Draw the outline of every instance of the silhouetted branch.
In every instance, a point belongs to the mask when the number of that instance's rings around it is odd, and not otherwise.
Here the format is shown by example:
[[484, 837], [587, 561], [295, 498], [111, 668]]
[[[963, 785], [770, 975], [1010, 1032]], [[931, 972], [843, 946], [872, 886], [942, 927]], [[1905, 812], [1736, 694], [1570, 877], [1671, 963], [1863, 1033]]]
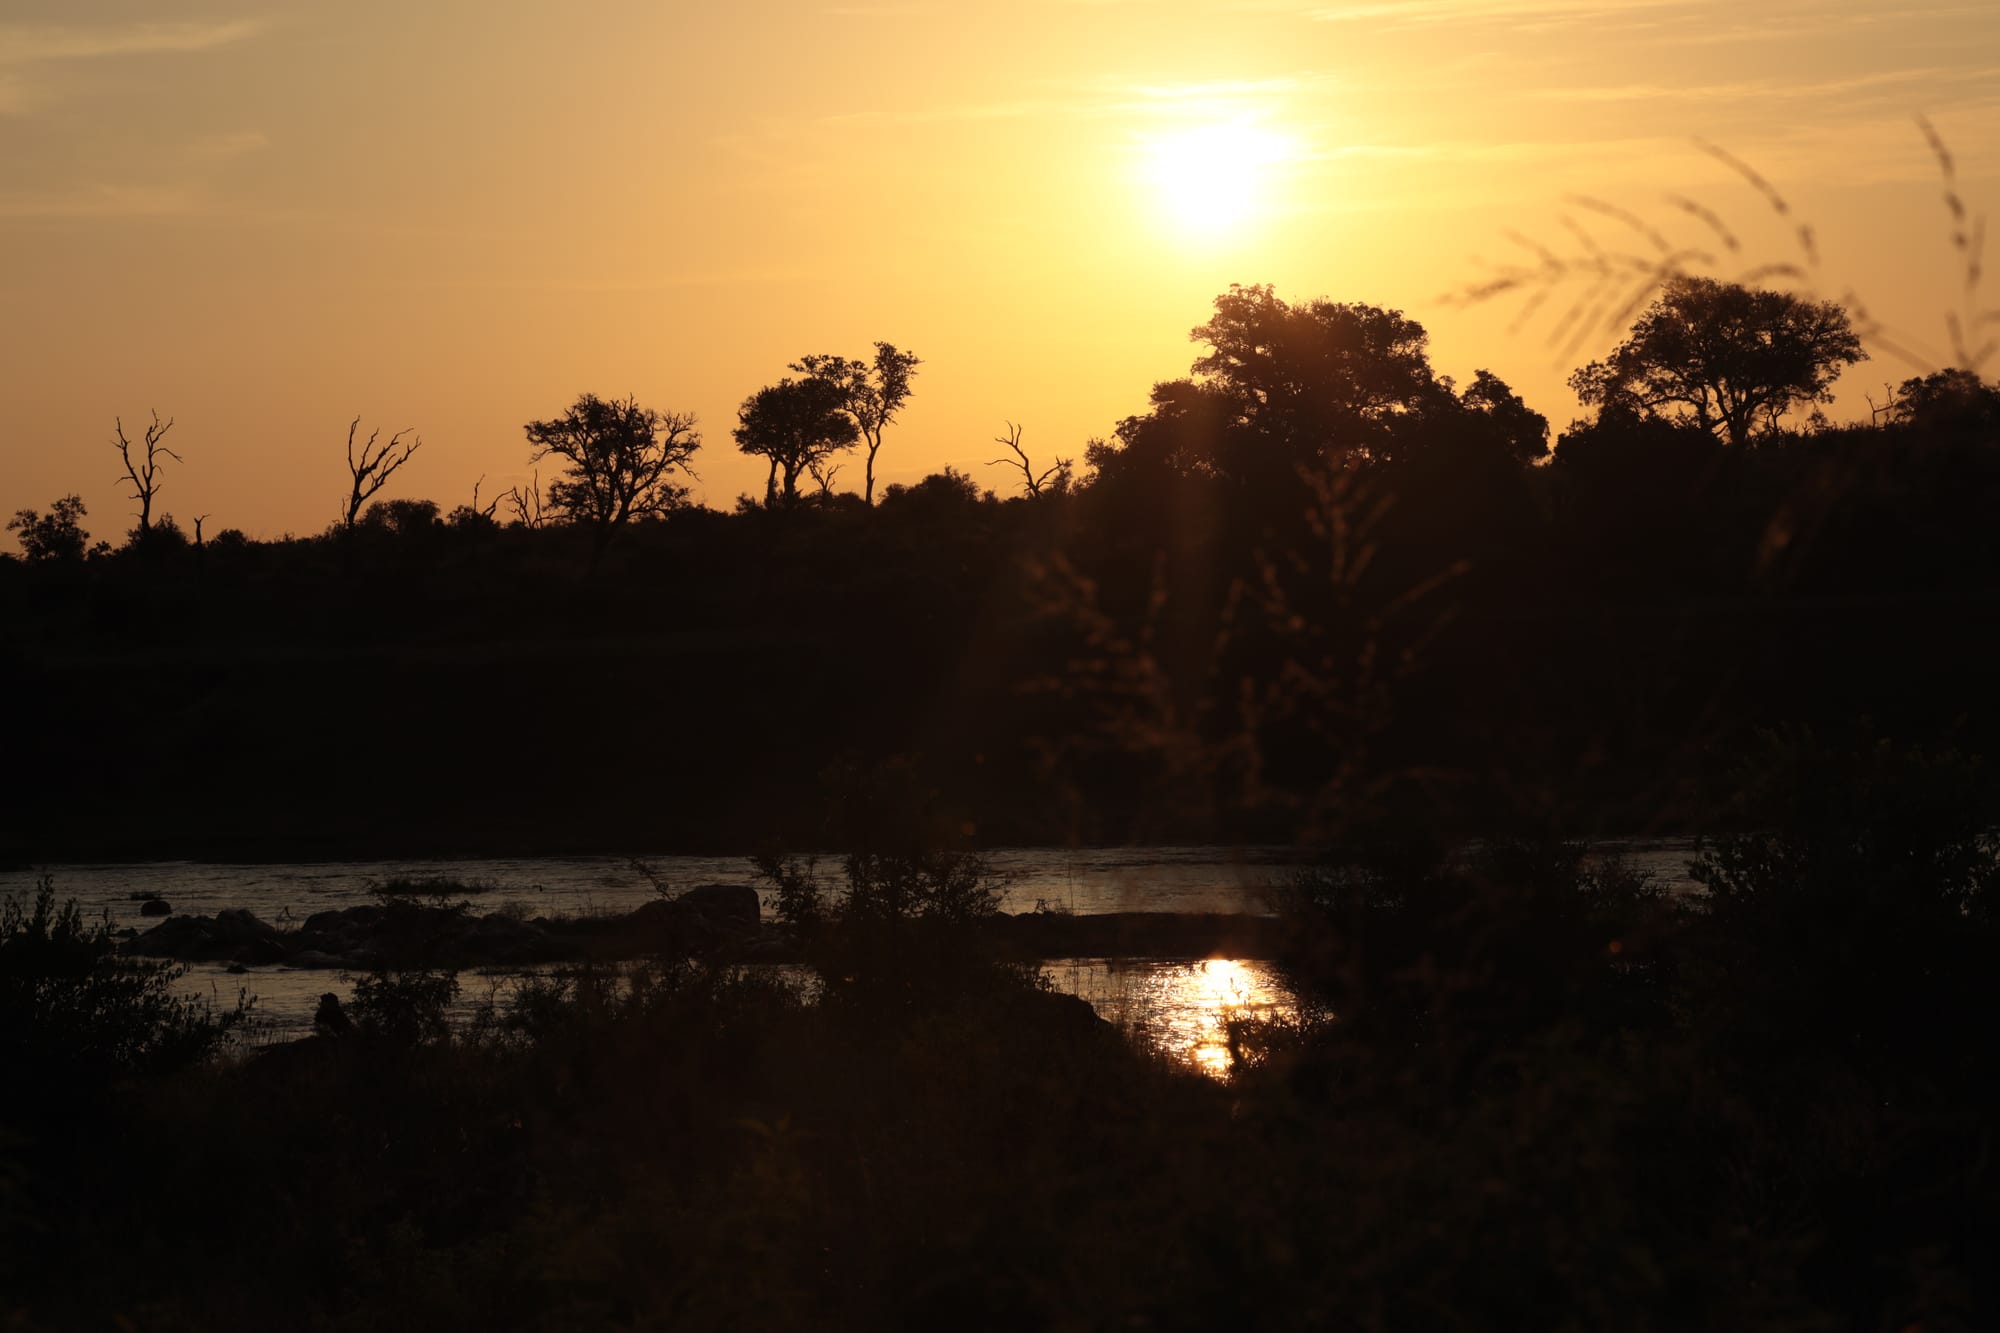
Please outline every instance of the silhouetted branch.
[[821, 496], [830, 496], [842, 465], [827, 459], [818, 459], [809, 462], [807, 466], [809, 474], [817, 485]]
[[503, 501], [514, 511], [516, 522], [525, 528], [536, 529], [543, 527], [545, 520], [544, 504], [537, 471], [525, 487], [519, 486], [510, 488], [495, 505]]
[[470, 510], [483, 519], [492, 520], [503, 497], [497, 497], [483, 506], [480, 503], [480, 494], [484, 479], [483, 473], [473, 486]]
[[407, 429], [396, 433], [386, 443], [379, 443], [379, 430], [373, 431], [356, 456], [355, 442], [360, 420], [358, 416], [349, 426], [347, 456], [352, 482], [344, 526], [351, 530], [365, 504], [385, 486], [390, 477], [406, 463], [421, 446], [422, 440]]
[[1006, 435], [995, 438], [995, 442], [1005, 445], [1016, 457], [991, 460], [986, 466], [1007, 466], [1019, 469], [1023, 477], [1025, 493], [1031, 497], [1039, 497], [1046, 488], [1054, 492], [1066, 491], [1073, 466], [1073, 460], [1058, 458], [1053, 465], [1037, 473], [1029, 456], [1021, 444], [1024, 428], [1008, 421]]
[[152, 424], [146, 428], [143, 438], [143, 458], [135, 463], [132, 452], [133, 446], [124, 433], [121, 419], [114, 417], [116, 437], [113, 443], [120, 454], [125, 470], [125, 478], [133, 487], [131, 498], [139, 502], [139, 535], [142, 540], [151, 535], [150, 513], [154, 497], [164, 488], [157, 478], [160, 454], [182, 463], [181, 455], [160, 443], [175, 424], [171, 417], [163, 423], [154, 410]]

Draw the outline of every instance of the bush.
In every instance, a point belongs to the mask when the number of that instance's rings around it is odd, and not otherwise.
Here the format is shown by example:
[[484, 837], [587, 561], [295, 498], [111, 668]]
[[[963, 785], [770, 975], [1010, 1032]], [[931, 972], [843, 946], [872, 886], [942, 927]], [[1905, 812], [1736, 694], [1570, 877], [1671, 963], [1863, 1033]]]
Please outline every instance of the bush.
[[1445, 1072], [1475, 1068], [1561, 1026], [1600, 1033], [1661, 1022], [1663, 997], [1654, 945], [1672, 929], [1674, 910], [1647, 881], [1614, 862], [1592, 863], [1582, 844], [1552, 840], [1494, 840], [1452, 857], [1431, 839], [1383, 841], [1299, 872], [1276, 904], [1291, 926], [1284, 968], [1305, 1021], [1286, 1030], [1255, 1034], [1259, 1060], [1269, 1059], [1273, 1045], [1324, 1037], [1343, 1043], [1419, 1048]]
[[217, 1013], [209, 1002], [175, 993], [174, 983], [186, 973], [182, 966], [118, 956], [108, 915], [99, 922], [86, 922], [74, 899], [57, 906], [52, 879], [43, 875], [29, 904], [9, 895], [0, 909], [0, 1067], [29, 1087], [48, 1077], [106, 1077], [118, 1073], [163, 1071], [191, 1064], [217, 1049], [249, 1013], [249, 1002], [240, 995], [235, 1008]]
[[1737, 779], [1739, 832], [1707, 841], [1689, 871], [1707, 888], [1701, 950], [1691, 952], [1707, 969], [1705, 992], [1715, 1033], [1776, 1061], [1836, 1056], [1879, 1078], [1897, 1070], [1984, 1066], [1962, 1047], [1956, 1023], [1976, 1031], [2000, 1010], [1993, 979], [2000, 948], [1994, 929], [1994, 901], [2000, 882], [2000, 839], [1993, 833], [1994, 786], [1983, 765], [1948, 746], [1906, 746], [1866, 733], [1839, 745], [1797, 728], [1769, 734]]
[[406, 1047], [446, 1041], [449, 1034], [449, 1011], [460, 990], [456, 971], [445, 970], [393, 971], [378, 970], [355, 980], [350, 1018], [357, 1032], [391, 1046]]
[[997, 964], [979, 927], [999, 914], [999, 881], [988, 860], [972, 852], [932, 849], [852, 852], [842, 860], [844, 890], [836, 890], [820, 877], [813, 859], [776, 855], [752, 858], [760, 874], [775, 886], [779, 919], [798, 933], [827, 996], [881, 1008], [931, 1007], [948, 997], [998, 982], [1003, 986], [1028, 983], [1035, 970]]

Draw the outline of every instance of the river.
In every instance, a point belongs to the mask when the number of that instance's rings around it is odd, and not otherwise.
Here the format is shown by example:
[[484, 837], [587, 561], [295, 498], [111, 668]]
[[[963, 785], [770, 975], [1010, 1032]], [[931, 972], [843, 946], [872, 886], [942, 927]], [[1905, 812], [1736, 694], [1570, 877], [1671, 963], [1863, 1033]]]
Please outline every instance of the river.
[[[449, 881], [479, 890], [471, 898], [478, 911], [513, 910], [531, 917], [624, 913], [659, 895], [702, 884], [750, 884], [760, 889], [768, 916], [772, 899], [746, 859], [665, 855], [255, 864], [183, 862], [60, 865], [0, 874], [0, 895], [31, 895], [41, 872], [51, 875], [59, 898], [74, 898], [92, 918], [109, 911], [116, 925], [142, 927], [139, 901], [157, 895], [178, 914], [210, 914], [242, 907], [282, 927], [319, 911], [371, 903], [375, 886], [396, 878]], [[1296, 858], [1287, 848], [1158, 847], [1111, 849], [996, 849], [988, 853], [1005, 911], [1264, 913]], [[1283, 1013], [1287, 999], [1272, 966], [1255, 960], [1076, 959], [1053, 961], [1043, 970], [1055, 987], [1078, 995], [1136, 1037], [1213, 1072], [1225, 1067], [1224, 1024], [1231, 1015]], [[352, 989], [342, 973], [271, 966], [233, 975], [219, 965], [197, 965], [180, 982], [185, 989], [232, 1004], [240, 988], [255, 998], [253, 1043], [289, 1040], [307, 1032], [320, 994]], [[1691, 888], [1686, 866], [1694, 853], [1692, 840], [1655, 839], [1597, 845], [1674, 892]], [[462, 974], [461, 1014], [489, 998], [503, 1000], [516, 975], [496, 972]]]

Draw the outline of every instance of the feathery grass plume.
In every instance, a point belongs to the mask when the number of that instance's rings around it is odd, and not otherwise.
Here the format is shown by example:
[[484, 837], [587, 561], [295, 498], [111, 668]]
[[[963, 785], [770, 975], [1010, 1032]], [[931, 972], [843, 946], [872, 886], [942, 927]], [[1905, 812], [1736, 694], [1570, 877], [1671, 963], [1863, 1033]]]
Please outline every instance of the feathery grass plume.
[[[1508, 332], [1521, 331], [1563, 289], [1573, 293], [1554, 319], [1546, 340], [1562, 362], [1572, 361], [1595, 337], [1616, 336], [1652, 298], [1678, 278], [1715, 277], [1744, 286], [1792, 285], [1803, 295], [1818, 300], [1826, 281], [1817, 230], [1769, 178], [1736, 154], [1698, 138], [1693, 146], [1746, 183], [1790, 231], [1796, 256], [1749, 261], [1737, 228], [1717, 209], [1684, 194], [1666, 193], [1664, 205], [1700, 228], [1721, 251], [1679, 242], [1667, 230], [1617, 202], [1577, 193], [1565, 197], [1569, 209], [1587, 213], [1629, 234], [1637, 244], [1608, 244], [1568, 210], [1556, 219], [1573, 244], [1555, 248], [1511, 228], [1501, 233], [1509, 243], [1533, 256], [1533, 263], [1478, 264], [1487, 274], [1440, 297], [1443, 304], [1467, 307], [1518, 295], [1525, 299]], [[1919, 114], [1916, 125], [1937, 164], [1949, 226], [1948, 239], [1960, 270], [1957, 305], [1943, 314], [1950, 358], [1957, 367], [1977, 373], [2000, 352], [2000, 310], [1981, 307], [1986, 217], [1970, 205], [1959, 188], [1956, 160], [1933, 123]], [[1841, 289], [1840, 303], [1848, 309], [1856, 332], [1872, 347], [1923, 372], [1939, 369], [1939, 357], [1923, 349], [1921, 339], [1883, 322], [1852, 286]]]

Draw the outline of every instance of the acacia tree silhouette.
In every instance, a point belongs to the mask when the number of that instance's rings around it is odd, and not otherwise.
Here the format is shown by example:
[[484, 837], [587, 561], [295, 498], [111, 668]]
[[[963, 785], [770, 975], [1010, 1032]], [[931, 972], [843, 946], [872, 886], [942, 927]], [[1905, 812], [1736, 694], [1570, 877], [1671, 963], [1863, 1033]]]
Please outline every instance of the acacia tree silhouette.
[[808, 355], [788, 368], [838, 387], [843, 397], [843, 406], [866, 445], [864, 485], [864, 502], [872, 504], [875, 464], [885, 427], [893, 421], [912, 393], [910, 382], [921, 359], [884, 341], [875, 342], [876, 354], [872, 363], [834, 355]]
[[590, 567], [594, 573], [616, 532], [635, 517], [657, 516], [682, 504], [688, 489], [675, 480], [676, 472], [696, 477], [689, 460], [702, 444], [693, 413], [661, 412], [639, 406], [634, 398], [606, 400], [586, 392], [560, 418], [528, 422], [524, 428], [532, 447], [530, 464], [552, 457], [562, 460], [565, 473], [548, 486], [546, 505], [548, 512], [589, 528], [592, 539]]
[[1759, 431], [1775, 430], [1783, 417], [1799, 406], [1832, 401], [1831, 386], [1844, 368], [1866, 358], [1846, 311], [1838, 304], [1698, 277], [1674, 278], [1606, 359], [1589, 363], [1570, 376], [1569, 385], [1586, 405], [1696, 426], [1740, 447]]
[[811, 376], [801, 380], [786, 378], [749, 396], [739, 408], [739, 424], [732, 432], [742, 452], [769, 460], [765, 505], [775, 504], [781, 495], [786, 504], [797, 502], [799, 475], [822, 470], [831, 454], [853, 445], [862, 433], [850, 413], [847, 390], [830, 378]]

